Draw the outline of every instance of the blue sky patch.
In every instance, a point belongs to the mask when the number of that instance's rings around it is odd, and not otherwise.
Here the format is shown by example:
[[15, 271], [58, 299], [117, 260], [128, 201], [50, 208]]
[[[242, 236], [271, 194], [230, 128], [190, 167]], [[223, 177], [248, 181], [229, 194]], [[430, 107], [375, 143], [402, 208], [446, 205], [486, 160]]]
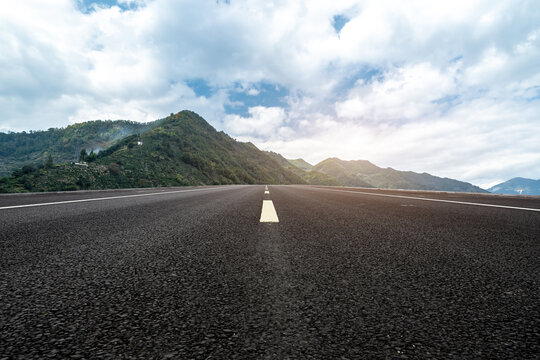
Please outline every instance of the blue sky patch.
[[208, 98], [212, 96], [215, 92], [215, 88], [214, 90], [204, 79], [199, 78], [195, 78], [193, 79], [189, 79], [184, 82], [195, 92], [195, 93], [197, 97], [203, 96], [204, 97]]
[[380, 69], [367, 67], [356, 72], [345, 78], [342, 84], [343, 88], [351, 88], [355, 85], [358, 80], [364, 80], [368, 83], [380, 79], [382, 75], [382, 71]]
[[527, 102], [531, 102], [540, 99], [540, 86], [534, 86], [527, 89], [528, 90], [533, 93], [535, 93], [536, 94], [527, 98], [526, 99]]
[[120, 3], [116, 0], [78, 0], [78, 4], [79, 8], [82, 12], [86, 14], [90, 13], [94, 11], [93, 6], [94, 4], [100, 7], [104, 7], [109, 8], [114, 6], [118, 6], [121, 10], [126, 11], [131, 10], [135, 10], [139, 7], [136, 2], [128, 3]]
[[246, 117], [249, 116], [248, 107], [262, 106], [267, 107], [284, 107], [290, 92], [287, 88], [276, 84], [262, 82], [254, 84], [247, 88], [245, 88], [238, 84], [235, 89], [229, 92], [229, 96], [230, 104], [226, 105], [225, 109], [228, 114], [235, 114]]
[[340, 32], [347, 22], [351, 21], [350, 20], [349, 18], [343, 15], [335, 15], [333, 18], [333, 24], [332, 24], [335, 30], [338, 35], [340, 34]]
[[448, 95], [432, 101], [430, 102], [438, 105], [442, 105], [439, 109], [441, 110], [441, 114], [447, 114], [449, 111], [462, 103], [462, 100], [458, 94], [451, 94], [453, 95]]
[[363, 80], [367, 83], [377, 80], [381, 79], [383, 74], [381, 70], [376, 68], [368, 67], [364, 67], [358, 70], [352, 72], [347, 76], [343, 78], [341, 82], [337, 85], [334, 91], [335, 95], [338, 97], [345, 95], [354, 87], [358, 80]]
[[460, 55], [458, 56], [457, 56], [450, 60], [450, 63], [456, 63], [464, 58], [462, 57], [464, 56]]
[[459, 97], [459, 95], [448, 95], [443, 97], [432, 101], [432, 103], [439, 104], [446, 104], [453, 105]]
[[[264, 82], [257, 83], [246, 86], [238, 82], [234, 84], [234, 87], [228, 91], [228, 102], [225, 106], [225, 110], [227, 114], [234, 114], [246, 117], [249, 116], [248, 108], [257, 106], [272, 107], [278, 106], [283, 108], [287, 103], [287, 98], [289, 95], [289, 90], [286, 88], [277, 84]], [[201, 78], [187, 79], [185, 82], [194, 92], [197, 97], [204, 97], [208, 98], [214, 95], [219, 89], [211, 86], [207, 81]]]

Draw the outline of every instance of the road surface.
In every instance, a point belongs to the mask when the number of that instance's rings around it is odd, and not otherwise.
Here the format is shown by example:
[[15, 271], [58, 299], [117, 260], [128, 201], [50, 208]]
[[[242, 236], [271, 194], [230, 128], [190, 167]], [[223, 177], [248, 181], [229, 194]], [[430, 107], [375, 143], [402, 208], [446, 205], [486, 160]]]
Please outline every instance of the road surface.
[[[540, 197], [514, 197], [301, 186], [269, 186], [267, 195], [264, 186], [221, 186], [213, 187], [0, 195], [0, 359], [77, 358], [233, 359], [238, 358], [301, 359], [414, 358], [491, 358], [538, 358], [540, 353]], [[268, 210], [261, 212], [264, 199]]]

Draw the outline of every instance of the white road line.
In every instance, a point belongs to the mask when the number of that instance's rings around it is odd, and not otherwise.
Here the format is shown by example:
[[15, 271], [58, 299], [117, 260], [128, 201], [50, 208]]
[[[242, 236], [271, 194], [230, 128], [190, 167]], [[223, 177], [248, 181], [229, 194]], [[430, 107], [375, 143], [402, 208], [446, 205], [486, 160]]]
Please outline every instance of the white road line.
[[162, 195], [186, 192], [201, 191], [214, 190], [217, 188], [202, 188], [204, 189], [199, 189], [181, 190], [164, 192], [162, 189], [160, 192], [154, 193], [150, 193], [129, 195], [117, 196], [97, 198], [84, 199], [53, 202], [41, 203], [29, 204], [19, 205], [0, 207], [0, 210], [15, 209], [20, 208], [33, 207], [55, 205], [66, 204], [84, 202], [98, 201], [107, 200], [112, 200], [117, 199], [138, 197], [158, 195]]
[[501, 205], [480, 203], [468, 202], [449, 200], [425, 198], [405, 196], [399, 195], [383, 194], [367, 192], [356, 191], [340, 190], [336, 189], [316, 188], [311, 187], [311, 189], [326, 191], [331, 191], [349, 193], [368, 195], [377, 196], [399, 198], [417, 200], [448, 203], [467, 205], [479, 206], [500, 208], [520, 210], [540, 212], [540, 209], [532, 208], [518, 207]]
[[279, 222], [279, 220], [275, 209], [272, 200], [263, 200], [262, 208], [261, 213], [260, 222]]
[[267, 195], [269, 195], [269, 191], [267, 190], [265, 190], [264, 194]]

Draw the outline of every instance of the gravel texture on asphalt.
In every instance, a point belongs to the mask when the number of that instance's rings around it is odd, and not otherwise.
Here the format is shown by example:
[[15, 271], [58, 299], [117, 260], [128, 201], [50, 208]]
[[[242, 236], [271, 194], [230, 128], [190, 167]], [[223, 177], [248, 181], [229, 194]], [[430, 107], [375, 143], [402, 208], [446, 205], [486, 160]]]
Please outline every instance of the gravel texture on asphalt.
[[[540, 350], [539, 280], [540, 276], [540, 213], [536, 212], [440, 203], [348, 193], [298, 186], [268, 186], [280, 223], [259, 223], [264, 186], [234, 186], [173, 194], [6, 210], [0, 212], [0, 359], [141, 359], [277, 359], [440, 358], [539, 359]], [[538, 199], [512, 199], [512, 206], [533, 207]], [[38, 202], [55, 201], [60, 194], [41, 195]], [[116, 196], [115, 192], [95, 192], [81, 197]], [[485, 202], [497, 203], [497, 197], [484, 197]], [[27, 195], [20, 203], [32, 203], [32, 195]], [[10, 205], [17, 203], [16, 197], [10, 197]], [[460, 202], [470, 198], [461, 193]]]

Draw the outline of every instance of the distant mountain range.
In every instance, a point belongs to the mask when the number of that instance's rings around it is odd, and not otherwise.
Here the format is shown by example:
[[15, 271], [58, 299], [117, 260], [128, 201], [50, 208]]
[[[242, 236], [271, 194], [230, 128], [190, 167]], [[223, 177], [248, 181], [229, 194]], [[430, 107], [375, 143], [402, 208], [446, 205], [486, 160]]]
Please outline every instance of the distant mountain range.
[[[346, 161], [335, 158], [329, 158], [313, 166], [302, 159], [287, 160], [278, 153], [259, 150], [255, 145], [236, 141], [223, 132], [218, 132], [196, 113], [189, 111], [183, 111], [152, 123], [141, 124], [125, 121], [94, 121], [46, 131], [0, 134], [0, 174], [12, 173], [10, 177], [0, 178], [0, 192], [50, 191], [69, 190], [216, 184], [304, 184], [426, 190], [481, 192], [485, 191], [469, 183], [430, 175], [378, 167], [366, 160]], [[75, 163], [82, 149], [83, 163]], [[97, 150], [88, 156], [85, 151]]]
[[[305, 183], [313, 185], [343, 186], [343, 184], [336, 180], [333, 176], [321, 172], [310, 170], [314, 167], [302, 159], [290, 160], [286, 159], [281, 155], [274, 152], [266, 151], [265, 153], [267, 154], [279, 163], [283, 167], [299, 176]], [[303, 167], [296, 166], [298, 165]]]
[[427, 173], [417, 173], [409, 171], [400, 171], [390, 168], [381, 168], [366, 160], [346, 161], [335, 158], [329, 158], [319, 163], [313, 167], [312, 171], [318, 171], [332, 176], [345, 186], [386, 188], [393, 189], [426, 190], [468, 192], [486, 192], [486, 191], [472, 184], [452, 179], [436, 177]]
[[503, 194], [510, 194], [533, 195], [540, 195], [540, 179], [536, 180], [518, 177], [517, 177], [496, 185], [488, 189], [489, 192]]

